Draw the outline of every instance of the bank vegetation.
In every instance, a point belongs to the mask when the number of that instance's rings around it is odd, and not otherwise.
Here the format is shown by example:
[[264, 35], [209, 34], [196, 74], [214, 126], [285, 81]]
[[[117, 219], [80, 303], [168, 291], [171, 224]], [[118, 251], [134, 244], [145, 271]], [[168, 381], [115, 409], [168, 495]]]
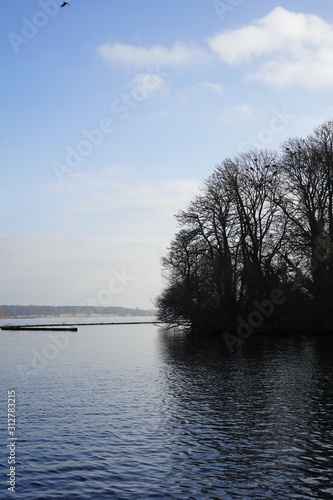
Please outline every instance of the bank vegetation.
[[262, 330], [298, 331], [331, 330], [333, 323], [333, 121], [320, 125], [307, 139], [291, 138], [284, 143], [278, 151], [252, 150], [221, 162], [206, 181], [199, 195], [194, 198], [187, 209], [177, 215], [179, 227], [162, 262], [166, 286], [157, 300], [159, 320], [171, 325], [182, 325], [190, 327], [192, 331], [214, 332], [235, 331], [241, 322], [248, 322]]

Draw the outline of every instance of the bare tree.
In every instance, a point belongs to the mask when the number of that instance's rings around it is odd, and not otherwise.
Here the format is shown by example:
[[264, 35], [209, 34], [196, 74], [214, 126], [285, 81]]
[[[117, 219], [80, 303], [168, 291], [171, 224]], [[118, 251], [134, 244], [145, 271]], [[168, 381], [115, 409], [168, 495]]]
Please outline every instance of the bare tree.
[[303, 276], [302, 284], [313, 298], [317, 308], [319, 303], [323, 304], [331, 300], [333, 271], [333, 251], [332, 247], [333, 235], [332, 199], [333, 185], [333, 123], [328, 121], [316, 129], [314, 133], [305, 140], [291, 139], [284, 144], [284, 150], [281, 156], [281, 166], [284, 172], [284, 178], [285, 192], [280, 192], [279, 205], [287, 216], [292, 226], [289, 236], [289, 263], [297, 261]]
[[301, 317], [305, 310], [324, 323], [331, 323], [333, 289], [333, 122], [326, 122], [306, 139], [290, 139], [283, 144], [281, 152], [251, 150], [232, 159], [225, 159], [206, 181], [200, 195], [191, 202], [187, 210], [181, 211], [177, 217], [180, 229], [171, 243], [167, 256], [162, 261], [168, 285], [157, 300], [161, 319], [191, 325], [196, 328], [221, 330], [235, 327], [237, 318], [253, 310], [254, 302], [267, 299], [275, 288], [284, 290], [288, 299], [287, 305], [276, 311], [269, 321], [273, 323], [278, 320], [286, 328], [295, 328], [302, 323]]

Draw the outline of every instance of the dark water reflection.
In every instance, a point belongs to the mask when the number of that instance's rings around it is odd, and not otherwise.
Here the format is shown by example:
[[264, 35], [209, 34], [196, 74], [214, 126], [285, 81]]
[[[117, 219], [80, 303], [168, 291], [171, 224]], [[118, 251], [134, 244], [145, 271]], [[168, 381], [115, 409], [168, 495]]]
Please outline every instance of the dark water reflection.
[[[104, 327], [88, 325], [57, 351], [49, 349], [53, 340], [42, 332], [1, 332], [0, 337], [0, 390], [2, 397], [0, 424], [1, 447], [0, 452], [0, 499], [9, 497], [6, 486], [8, 468], [6, 399], [7, 389], [15, 387], [17, 391], [17, 491], [14, 498], [21, 500], [92, 499], [130, 500], [155, 498], [162, 499], [284, 499], [333, 498], [333, 340], [298, 336], [294, 338], [250, 337], [236, 354], [229, 354], [223, 340], [191, 338], [183, 334], [166, 333], [151, 325]], [[36, 364], [33, 360], [37, 352], [48, 354], [31, 373], [28, 368]]]
[[202, 493], [209, 498], [333, 498], [333, 376], [333, 341], [326, 338], [300, 337], [290, 338], [276, 337], [251, 337], [236, 355], [229, 355], [222, 341], [197, 339], [165, 333], [160, 336], [160, 348], [167, 366], [166, 377], [168, 398], [169, 432], [172, 439], [170, 446], [175, 477], [181, 482], [183, 477], [196, 477]]

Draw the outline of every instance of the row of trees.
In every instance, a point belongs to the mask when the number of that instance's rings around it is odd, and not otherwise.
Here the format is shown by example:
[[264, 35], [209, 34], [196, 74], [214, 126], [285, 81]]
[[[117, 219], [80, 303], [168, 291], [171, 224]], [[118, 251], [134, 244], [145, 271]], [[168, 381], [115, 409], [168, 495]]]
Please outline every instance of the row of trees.
[[93, 315], [132, 316], [150, 316], [154, 315], [154, 311], [126, 308], [118, 306], [96, 306], [92, 305], [72, 306], [46, 306], [26, 305], [28, 306], [20, 305], [0, 305], [0, 318], [9, 318], [28, 317], [33, 316], [37, 317], [50, 316], [68, 316]]
[[190, 204], [187, 210], [178, 214], [179, 229], [162, 261], [167, 286], [157, 300], [159, 319], [168, 323], [188, 325], [197, 330], [231, 330], [255, 308], [254, 304], [263, 303], [278, 289], [285, 298], [266, 319], [262, 327], [292, 330], [308, 327], [316, 329], [331, 328], [333, 322], [333, 121], [320, 125], [307, 139], [292, 138], [286, 141], [279, 151], [263, 151], [251, 150], [232, 159], [225, 159], [206, 181], [201, 193]]

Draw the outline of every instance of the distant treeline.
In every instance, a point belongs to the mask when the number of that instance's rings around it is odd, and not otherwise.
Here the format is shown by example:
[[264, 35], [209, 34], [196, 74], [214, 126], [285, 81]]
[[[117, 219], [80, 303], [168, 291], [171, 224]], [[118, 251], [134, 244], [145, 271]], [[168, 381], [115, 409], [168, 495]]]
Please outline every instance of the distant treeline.
[[72, 316], [89, 315], [96, 315], [96, 314], [108, 316], [108, 315], [119, 316], [152, 316], [156, 315], [156, 311], [150, 310], [146, 310], [112, 306], [108, 307], [90, 306], [40, 306], [30, 305], [26, 306], [18, 305], [2, 305], [0, 308], [0, 317], [3, 318], [31, 317], [32, 316], [40, 317], [45, 316], [61, 316], [68, 315]]
[[252, 150], [222, 161], [207, 180], [201, 192], [190, 204], [187, 210], [180, 212], [177, 217], [180, 228], [171, 242], [167, 255], [161, 260], [167, 284], [157, 300], [159, 319], [170, 324], [189, 326], [193, 330], [231, 332], [237, 330], [244, 338], [256, 328], [261, 330], [304, 331], [333, 330], [333, 120], [321, 125], [306, 139], [292, 138], [286, 141], [278, 151]]

